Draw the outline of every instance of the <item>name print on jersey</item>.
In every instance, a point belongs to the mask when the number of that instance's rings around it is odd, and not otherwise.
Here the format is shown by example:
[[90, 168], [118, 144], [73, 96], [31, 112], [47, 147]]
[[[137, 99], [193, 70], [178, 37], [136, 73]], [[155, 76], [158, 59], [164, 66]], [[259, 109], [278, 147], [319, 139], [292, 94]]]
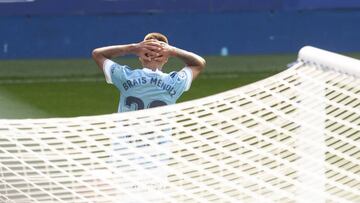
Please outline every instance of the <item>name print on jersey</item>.
[[168, 92], [171, 97], [173, 97], [176, 93], [174, 86], [164, 82], [164, 81], [156, 77], [150, 77], [152, 78], [146, 77], [140, 77], [130, 80], [126, 80], [122, 85], [125, 91], [126, 91], [131, 88], [141, 85], [145, 85], [148, 84], [156, 86]]

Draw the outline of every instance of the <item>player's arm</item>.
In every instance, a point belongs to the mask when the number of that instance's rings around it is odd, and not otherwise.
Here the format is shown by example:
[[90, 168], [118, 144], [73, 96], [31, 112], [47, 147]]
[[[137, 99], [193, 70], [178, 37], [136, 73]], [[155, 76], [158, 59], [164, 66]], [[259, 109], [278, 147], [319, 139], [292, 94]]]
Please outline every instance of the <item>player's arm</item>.
[[163, 49], [159, 52], [161, 56], [174, 57], [178, 58], [183, 61], [186, 65], [186, 66], [190, 68], [192, 72], [192, 78], [193, 80], [202, 72], [206, 65], [206, 63], [205, 59], [198, 55], [194, 53], [163, 43], [162, 44]]
[[131, 44], [121, 45], [116, 45], [103, 47], [94, 49], [92, 52], [92, 56], [93, 60], [97, 63], [98, 66], [102, 71], [104, 62], [108, 59], [112, 59], [118, 57], [131, 54], [134, 54], [144, 59], [145, 60], [151, 60], [151, 58], [158, 55], [157, 51], [160, 49], [160, 45], [158, 43], [150, 42], [143, 41], [143, 42]]
[[198, 55], [194, 53], [181, 49], [174, 47], [173, 48], [173, 54], [172, 56], [180, 59], [190, 68], [192, 72], [192, 76], [193, 80], [202, 72], [205, 67], [206, 63], [205, 59]]

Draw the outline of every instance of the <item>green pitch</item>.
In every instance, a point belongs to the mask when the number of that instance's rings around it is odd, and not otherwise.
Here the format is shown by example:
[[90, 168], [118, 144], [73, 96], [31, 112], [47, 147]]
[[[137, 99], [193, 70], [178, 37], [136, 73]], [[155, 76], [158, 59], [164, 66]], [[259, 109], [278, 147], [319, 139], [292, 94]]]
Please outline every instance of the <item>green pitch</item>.
[[[119, 97], [119, 93], [114, 86], [106, 84], [102, 72], [98, 69], [93, 61], [88, 59], [70, 60], [6, 60], [0, 61], [0, 118], [33, 118], [56, 117], [66, 117], [105, 114], [116, 112]], [[287, 64], [296, 60], [296, 55], [284, 55], [230, 56], [226, 57], [214, 56], [205, 57], [207, 61], [207, 66], [205, 72], [196, 80], [193, 83], [190, 91], [185, 93], [178, 102], [190, 100], [203, 97], [248, 84], [275, 74], [285, 69]], [[183, 67], [179, 60], [170, 60], [164, 70], [166, 72]], [[117, 62], [127, 64], [133, 67], [139, 67], [140, 64], [136, 58], [123, 58]]]

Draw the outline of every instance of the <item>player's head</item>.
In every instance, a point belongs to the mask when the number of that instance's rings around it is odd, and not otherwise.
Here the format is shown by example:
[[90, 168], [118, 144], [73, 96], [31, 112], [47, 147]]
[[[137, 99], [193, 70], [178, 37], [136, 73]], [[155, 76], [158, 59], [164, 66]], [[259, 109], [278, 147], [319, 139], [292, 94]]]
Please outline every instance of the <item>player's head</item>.
[[[163, 66], [167, 63], [168, 59], [169, 58], [164, 58], [163, 60], [159, 61], [146, 61], [141, 58], [139, 58], [139, 59], [144, 67], [151, 68], [157, 68], [162, 69]], [[144, 41], [149, 40], [156, 40], [160, 42], [168, 44], [168, 40], [166, 36], [163, 34], [155, 32], [151, 32], [153, 33], [149, 33], [144, 37]]]
[[150, 39], [157, 40], [162, 42], [166, 42], [164, 43], [168, 44], [168, 40], [166, 36], [160, 33], [154, 32], [152, 33], [148, 33], [144, 38], [144, 40], [152, 40]]

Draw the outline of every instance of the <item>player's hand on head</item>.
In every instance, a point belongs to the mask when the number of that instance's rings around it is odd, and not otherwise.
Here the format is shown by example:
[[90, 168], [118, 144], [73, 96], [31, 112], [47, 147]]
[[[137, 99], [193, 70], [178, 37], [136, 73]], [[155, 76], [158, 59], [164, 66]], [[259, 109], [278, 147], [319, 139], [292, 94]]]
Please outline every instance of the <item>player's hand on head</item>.
[[142, 58], [145, 60], [150, 61], [154, 58], [158, 57], [160, 55], [159, 52], [161, 50], [161, 46], [158, 42], [151, 40], [147, 40], [136, 44], [135, 54], [141, 58]]
[[159, 42], [160, 46], [161, 44], [161, 48], [157, 53], [159, 54], [153, 58], [153, 60], [158, 61], [162, 61], [166, 60], [173, 55], [174, 47], [171, 46], [166, 43], [162, 42]]

